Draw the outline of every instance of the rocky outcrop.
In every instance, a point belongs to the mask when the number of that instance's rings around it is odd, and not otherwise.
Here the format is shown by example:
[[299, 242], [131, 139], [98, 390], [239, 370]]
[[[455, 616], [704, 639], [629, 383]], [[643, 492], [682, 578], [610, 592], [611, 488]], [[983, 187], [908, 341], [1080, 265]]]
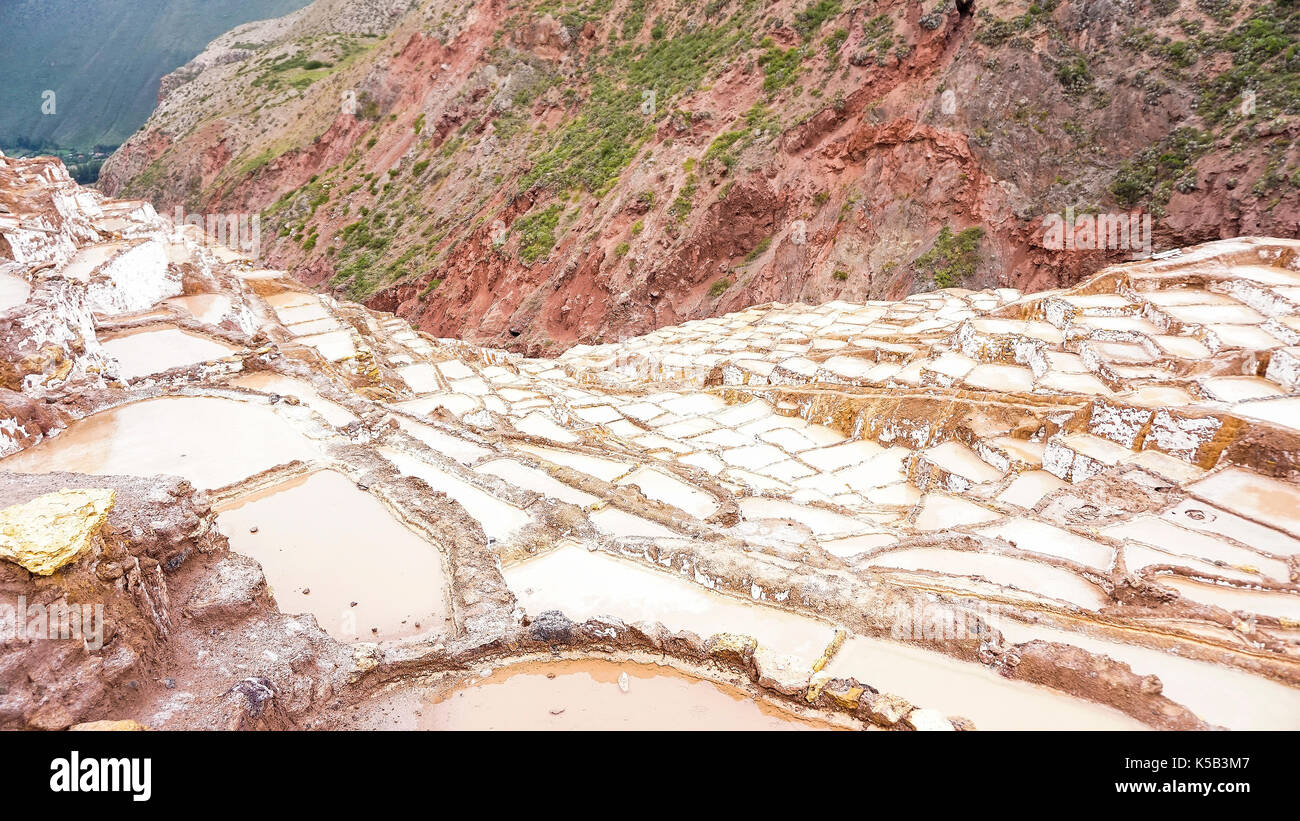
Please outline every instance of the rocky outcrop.
[[37, 575], [48, 576], [75, 559], [91, 547], [105, 521], [114, 501], [114, 492], [110, 489], [61, 490], [0, 511], [0, 559], [8, 560]]
[[60, 278], [43, 278], [37, 273], [37, 286], [26, 304], [10, 310], [0, 317], [0, 384], [8, 390], [34, 392], [56, 390], [66, 385], [98, 381], [112, 366], [104, 356], [96, 335], [88, 291], [81, 283], [72, 284]]
[[63, 427], [59, 413], [44, 402], [18, 392], [5, 388], [0, 390], [0, 454], [6, 455], [39, 442], [53, 431]]
[[[15, 532], [29, 548], [14, 557], [7, 548], [5, 558], [29, 558], [57, 534], [41, 517], [57, 500], [83, 496], [118, 499], [104, 518], [97, 509], [63, 522], [70, 536], [83, 536], [101, 519], [104, 523], [72, 559], [64, 549], [32, 571], [0, 559], [0, 727], [60, 729], [79, 723], [134, 714], [138, 707], [180, 692], [176, 682], [213, 679], [203, 658], [229, 657], [231, 645], [260, 658], [266, 681], [260, 684], [210, 682], [230, 689], [201, 696], [187, 683], [185, 725], [237, 729], [289, 726], [314, 705], [342, 654], [315, 628], [278, 614], [258, 565], [228, 551], [206, 496], [178, 478], [92, 477], [68, 474], [33, 476], [0, 472], [0, 538], [7, 547]], [[196, 645], [208, 645], [208, 653], [197, 653]], [[266, 658], [284, 659], [269, 665]]]
[[4, 634], [0, 642], [0, 726], [56, 729], [98, 718], [122, 708], [138, 694], [140, 680], [161, 658], [174, 623], [164, 565], [178, 554], [213, 548], [213, 533], [196, 533], [193, 524], [212, 516], [205, 503], [183, 482], [69, 475], [26, 476], [0, 472], [0, 489], [6, 560], [0, 562], [0, 585]]

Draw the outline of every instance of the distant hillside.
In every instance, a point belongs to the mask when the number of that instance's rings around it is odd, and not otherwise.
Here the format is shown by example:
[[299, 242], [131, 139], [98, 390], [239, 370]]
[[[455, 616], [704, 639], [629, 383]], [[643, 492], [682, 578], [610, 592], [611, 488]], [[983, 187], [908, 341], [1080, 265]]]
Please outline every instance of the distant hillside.
[[[0, 146], [7, 151], [36, 148], [88, 149], [97, 145], [116, 146], [138, 129], [154, 108], [160, 77], [195, 57], [212, 38], [244, 22], [281, 16], [304, 6], [308, 0], [3, 0], [0, 4]], [[42, 114], [42, 95], [45, 90], [56, 91], [56, 113]]]
[[[303, 282], [411, 319], [425, 332], [539, 355], [739, 310], [760, 303], [888, 300], [937, 287], [1045, 289], [1074, 283], [1109, 263], [1224, 236], [1300, 236], [1300, 14], [1295, 0], [318, 0], [285, 20], [241, 26], [164, 80], [168, 92], [146, 125], [105, 162], [98, 185], [108, 194], [148, 199], [165, 211], [262, 214], [263, 264], [289, 270]], [[1099, 215], [1114, 225], [1149, 217], [1146, 237], [1091, 234]], [[1084, 241], [1066, 248], [1052, 236], [1067, 212], [1081, 216]]]

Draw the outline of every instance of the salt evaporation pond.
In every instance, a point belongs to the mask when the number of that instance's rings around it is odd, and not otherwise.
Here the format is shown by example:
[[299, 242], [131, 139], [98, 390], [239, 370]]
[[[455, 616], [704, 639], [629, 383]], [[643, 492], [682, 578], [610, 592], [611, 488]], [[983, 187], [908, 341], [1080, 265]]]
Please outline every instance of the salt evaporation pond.
[[271, 467], [298, 459], [307, 460], [318, 457], [312, 445], [267, 405], [208, 397], [166, 397], [123, 405], [80, 420], [55, 437], [0, 461], [0, 468], [25, 473], [75, 472], [99, 475], [142, 475], [170, 474], [183, 476], [197, 487], [210, 489], [225, 486]]
[[218, 522], [234, 550], [260, 562], [282, 612], [310, 612], [325, 631], [342, 641], [396, 639], [443, 628], [451, 620], [441, 556], [433, 546], [401, 522], [383, 504], [337, 472], [325, 470], [252, 494], [220, 512]]
[[833, 730], [829, 724], [799, 717], [755, 700], [734, 687], [692, 677], [667, 666], [583, 659], [579, 660], [517, 663], [494, 671], [486, 678], [464, 686], [388, 698], [381, 708], [371, 704], [369, 728], [377, 729], [474, 730]]
[[129, 332], [104, 340], [103, 347], [106, 353], [118, 361], [120, 378], [128, 380], [227, 356], [238, 349], [224, 343], [171, 326], [157, 326]]

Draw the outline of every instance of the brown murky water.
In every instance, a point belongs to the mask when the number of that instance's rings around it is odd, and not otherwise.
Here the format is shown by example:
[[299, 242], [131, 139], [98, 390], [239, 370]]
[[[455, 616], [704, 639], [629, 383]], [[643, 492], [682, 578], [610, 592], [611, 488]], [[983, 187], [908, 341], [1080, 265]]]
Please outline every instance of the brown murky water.
[[184, 310], [197, 320], [207, 324], [215, 325], [232, 309], [232, 303], [230, 297], [223, 294], [195, 294], [187, 296], [176, 297], [165, 300], [166, 303], [175, 306]]
[[384, 505], [337, 472], [325, 470], [250, 495], [219, 513], [218, 522], [234, 550], [260, 561], [282, 613], [313, 613], [322, 628], [341, 641], [394, 639], [442, 629], [451, 621], [441, 557], [435, 548], [396, 518]]
[[0, 468], [23, 473], [76, 472], [97, 475], [121, 474], [143, 476], [166, 474], [183, 476], [199, 488], [216, 489], [274, 466], [298, 459], [311, 460], [319, 455], [312, 445], [266, 405], [204, 397], [169, 397], [137, 402], [92, 415], [73, 424], [56, 437], [0, 461]]
[[[753, 700], [735, 688], [694, 678], [665, 666], [586, 659], [566, 661], [522, 663], [502, 668], [476, 683], [443, 691], [428, 691], [415, 698], [395, 703], [382, 727], [435, 730], [801, 730], [834, 729], [828, 724], [799, 717]], [[626, 692], [619, 682], [626, 673]]]

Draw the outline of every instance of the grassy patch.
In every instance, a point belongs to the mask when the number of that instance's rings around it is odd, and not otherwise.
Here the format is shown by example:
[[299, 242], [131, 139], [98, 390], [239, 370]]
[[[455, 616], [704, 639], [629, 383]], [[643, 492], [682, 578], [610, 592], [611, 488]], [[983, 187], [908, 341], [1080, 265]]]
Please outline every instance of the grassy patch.
[[974, 274], [979, 262], [979, 250], [984, 231], [978, 227], [970, 227], [955, 234], [946, 224], [941, 230], [931, 249], [916, 259], [915, 267], [934, 282], [936, 288], [953, 288]]
[[[647, 45], [622, 45], [596, 63], [590, 94], [580, 109], [547, 148], [534, 158], [534, 168], [520, 180], [523, 191], [539, 185], [554, 191], [581, 188], [596, 194], [606, 189], [639, 151], [642, 144], [654, 131], [654, 123], [671, 109], [666, 103], [698, 84], [741, 39], [730, 23], [656, 40]], [[642, 109], [648, 98], [651, 91], [655, 102], [648, 112]]]
[[1066, 94], [1073, 96], [1077, 96], [1087, 91], [1092, 85], [1092, 75], [1086, 58], [1082, 54], [1077, 54], [1064, 61], [1058, 66], [1056, 74], [1058, 80]]
[[562, 213], [562, 207], [557, 204], [537, 212], [531, 212], [515, 220], [512, 229], [520, 238], [519, 259], [527, 265], [549, 254], [556, 242], [555, 231]]
[[837, 0], [821, 0], [796, 13], [793, 27], [806, 39], [811, 38], [826, 21], [839, 15], [843, 4]]
[[792, 84], [798, 76], [806, 49], [802, 46], [797, 46], [784, 50], [780, 49], [771, 38], [765, 38], [760, 45], [765, 49], [758, 62], [765, 72], [763, 89], [769, 93], [777, 91]]
[[625, 9], [620, 28], [623, 39], [628, 40], [635, 39], [644, 26], [647, 14], [649, 0], [632, 0]]
[[1293, 3], [1262, 4], [1250, 17], [1221, 37], [1208, 41], [1217, 50], [1232, 54], [1232, 67], [1205, 83], [1198, 110], [1210, 121], [1220, 123], [1227, 121], [1239, 108], [1244, 91], [1253, 90], [1256, 94], [1256, 108], [1261, 116], [1268, 117], [1280, 114], [1300, 114], [1300, 8]]
[[418, 295], [418, 300], [422, 302], [435, 290], [444, 282], [441, 278], [432, 278], [420, 292]]
[[771, 244], [772, 238], [769, 236], [763, 238], [744, 258], [743, 263], [747, 265], [751, 263], [768, 250]]
[[684, 221], [693, 208], [694, 199], [698, 186], [698, 181], [694, 173], [688, 173], [687, 177], [673, 202], [669, 207], [669, 211], [679, 222]]
[[726, 131], [714, 139], [704, 154], [703, 160], [706, 164], [715, 159], [719, 160], [724, 167], [729, 170], [733, 167], [736, 161], [734, 155], [730, 153], [730, 149], [741, 139], [749, 133], [748, 129]]
[[1162, 212], [1176, 186], [1186, 184], [1194, 163], [1213, 143], [1213, 135], [1193, 128], [1179, 128], [1156, 145], [1143, 150], [1135, 157], [1122, 163], [1111, 185], [1111, 191], [1121, 205], [1129, 206], [1146, 203], [1156, 212]]
[[1049, 22], [1051, 14], [1059, 4], [1059, 0], [1039, 0], [1030, 4], [1025, 14], [1009, 19], [996, 18], [986, 10], [982, 9], [976, 12], [977, 24], [975, 35], [976, 41], [986, 46], [995, 47], [1002, 45], [1015, 36], [1031, 31], [1040, 25]]
[[323, 45], [319, 50], [322, 55], [328, 52], [328, 59], [311, 55], [312, 51], [306, 50], [276, 59], [266, 58], [258, 64], [262, 74], [252, 81], [252, 86], [272, 91], [287, 88], [303, 90], [323, 78], [351, 64], [357, 57], [370, 49], [372, 45], [354, 38], [342, 38]]

